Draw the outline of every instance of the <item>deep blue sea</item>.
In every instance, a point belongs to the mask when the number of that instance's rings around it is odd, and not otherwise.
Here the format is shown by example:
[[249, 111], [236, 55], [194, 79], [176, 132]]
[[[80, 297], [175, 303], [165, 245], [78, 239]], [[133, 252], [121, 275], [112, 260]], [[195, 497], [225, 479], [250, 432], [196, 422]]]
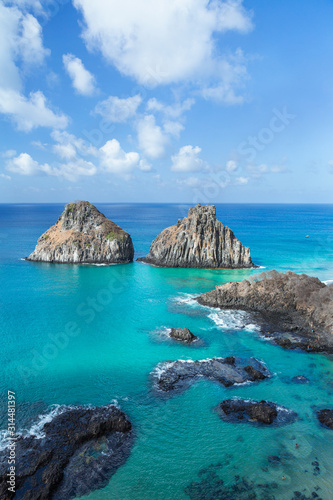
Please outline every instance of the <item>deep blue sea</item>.
[[[275, 500], [291, 500], [298, 490], [310, 498], [314, 491], [324, 500], [332, 500], [333, 482], [333, 432], [319, 427], [314, 409], [333, 406], [333, 370], [332, 357], [285, 350], [260, 338], [256, 325], [250, 323], [246, 314], [214, 310], [197, 305], [191, 298], [227, 281], [239, 281], [263, 270], [211, 270], [155, 268], [139, 262], [114, 267], [33, 263], [21, 260], [32, 252], [40, 235], [55, 223], [63, 209], [63, 204], [0, 205], [0, 321], [1, 343], [0, 356], [2, 407], [1, 429], [6, 427], [7, 390], [17, 393], [17, 419], [19, 429], [28, 429], [58, 405], [103, 405], [115, 400], [128, 415], [134, 426], [135, 440], [129, 460], [112, 476], [107, 488], [91, 492], [88, 500], [155, 500], [218, 499], [219, 478], [228, 486], [248, 483], [249, 495], [235, 498], [252, 498], [249, 493], [262, 494], [259, 484], [269, 484]], [[333, 205], [227, 205], [217, 205], [217, 215], [251, 251], [253, 262], [267, 270], [304, 272], [325, 281], [333, 279]], [[159, 361], [182, 359], [200, 359], [228, 355], [253, 356], [265, 362], [274, 375], [271, 379], [256, 384], [227, 388], [209, 381], [200, 380], [183, 393], [161, 398], [153, 389], [150, 374]], [[146, 255], [153, 239], [163, 229], [187, 214], [189, 205], [143, 204], [96, 204], [97, 208], [131, 234], [137, 257]], [[214, 407], [223, 400], [232, 397], [273, 401], [297, 412], [299, 417], [295, 423], [279, 428], [222, 422]], [[165, 333], [169, 327], [187, 327], [203, 341], [190, 346], [170, 341]], [[302, 374], [311, 380], [307, 385], [294, 384], [290, 378]], [[274, 454], [281, 460], [273, 463], [267, 459]], [[320, 472], [315, 470], [314, 461], [319, 463]]]

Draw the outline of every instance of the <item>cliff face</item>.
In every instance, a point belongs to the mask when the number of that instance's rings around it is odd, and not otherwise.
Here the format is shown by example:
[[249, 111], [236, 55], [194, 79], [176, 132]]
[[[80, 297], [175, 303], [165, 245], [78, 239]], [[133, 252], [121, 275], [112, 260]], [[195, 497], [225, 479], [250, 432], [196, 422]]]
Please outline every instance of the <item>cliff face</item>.
[[162, 231], [155, 239], [152, 244], [148, 255], [140, 260], [147, 263], [164, 267], [216, 268], [247, 268], [254, 267], [250, 255], [250, 249], [243, 246], [230, 229], [216, 219], [216, 210], [214, 205], [203, 206], [199, 204], [189, 210], [188, 217], [178, 221], [177, 225], [172, 226]]
[[26, 260], [36, 261], [66, 263], [126, 263], [132, 261], [134, 256], [133, 244], [130, 235], [102, 214], [91, 203], [84, 201], [68, 204], [55, 225], [46, 231], [39, 239], [36, 248]]
[[267, 322], [284, 331], [305, 333], [308, 337], [317, 339], [320, 345], [320, 338], [331, 344], [333, 337], [333, 286], [327, 286], [318, 279], [304, 275], [299, 275], [292, 272], [282, 273], [273, 271], [259, 275], [255, 281], [244, 280], [240, 283], [234, 282], [219, 286], [214, 290], [199, 296], [197, 300], [203, 305], [225, 309], [239, 309], [260, 314]]

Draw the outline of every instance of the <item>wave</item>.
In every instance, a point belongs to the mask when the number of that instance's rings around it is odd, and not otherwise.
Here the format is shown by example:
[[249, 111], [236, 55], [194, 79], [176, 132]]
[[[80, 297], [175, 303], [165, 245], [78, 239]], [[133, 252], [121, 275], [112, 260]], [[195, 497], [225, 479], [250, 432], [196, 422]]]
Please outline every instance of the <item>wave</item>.
[[233, 329], [234, 330], [242, 330], [259, 331], [260, 327], [252, 322], [250, 315], [246, 311], [232, 310], [234, 309], [223, 310], [199, 304], [195, 299], [198, 295], [187, 293], [182, 293], [173, 298], [173, 301], [192, 308], [203, 309], [207, 310], [209, 312], [207, 317], [215, 323], [215, 325], [222, 329], [227, 330]]
[[[82, 406], [66, 405], [60, 405], [56, 404], [50, 406], [47, 412], [39, 415], [36, 422], [28, 429], [23, 429], [15, 434], [15, 439], [22, 436], [23, 438], [32, 436], [38, 439], [42, 439], [45, 437], [44, 428], [45, 424], [50, 422], [56, 417], [61, 414], [71, 410], [82, 408]], [[3, 451], [12, 442], [12, 438], [9, 434], [8, 430], [0, 430], [0, 451]], [[120, 407], [117, 400], [113, 399], [109, 404], [118, 408], [119, 409]], [[86, 408], [92, 407], [89, 405], [85, 405]]]
[[322, 282], [324, 283], [324, 284], [328, 286], [332, 284], [333, 284], [333, 280], [327, 280]]

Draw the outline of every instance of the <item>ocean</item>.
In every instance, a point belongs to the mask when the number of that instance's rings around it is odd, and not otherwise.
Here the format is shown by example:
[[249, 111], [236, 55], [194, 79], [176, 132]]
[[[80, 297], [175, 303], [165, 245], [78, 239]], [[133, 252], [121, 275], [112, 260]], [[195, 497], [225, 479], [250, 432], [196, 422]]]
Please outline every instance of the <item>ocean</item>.
[[[230, 491], [230, 497], [246, 499], [245, 490], [261, 499], [292, 500], [297, 490], [309, 499], [314, 492], [324, 500], [331, 500], [333, 488], [333, 432], [320, 427], [315, 414], [316, 408], [333, 407], [333, 359], [324, 355], [284, 350], [261, 338], [256, 327], [245, 313], [208, 309], [197, 304], [192, 298], [228, 281], [239, 281], [266, 270], [303, 272], [325, 281], [333, 281], [333, 205], [259, 205], [226, 204], [216, 205], [218, 219], [230, 227], [243, 244], [251, 248], [252, 261], [262, 269], [246, 270], [212, 270], [155, 268], [139, 262], [124, 265], [104, 266], [35, 263], [21, 260], [32, 252], [40, 235], [58, 220], [64, 204], [0, 204], [0, 321], [1, 343], [0, 355], [2, 407], [1, 430], [6, 428], [7, 390], [15, 391], [17, 399], [16, 413], [18, 430], [40, 429], [44, 420], [51, 418], [59, 405], [102, 405], [115, 401], [129, 417], [133, 425], [135, 438], [130, 458], [115, 473], [106, 487], [82, 498], [93, 500], [172, 500], [229, 498], [221, 495], [221, 488]], [[228, 388], [201, 379], [184, 392], [162, 397], [154, 389], [151, 373], [160, 361], [182, 359], [191, 360], [230, 355], [256, 358], [264, 362], [273, 374], [272, 378], [256, 384]], [[162, 204], [95, 204], [99, 210], [131, 234], [137, 258], [148, 253], [151, 242], [160, 231], [186, 215], [190, 205]], [[295, 423], [281, 427], [261, 427], [248, 424], [231, 424], [220, 419], [215, 407], [222, 401], [232, 397], [273, 401], [298, 413]], [[166, 333], [170, 327], [187, 327], [202, 340], [198, 343], [186, 345], [171, 341]], [[305, 375], [310, 381], [307, 385], [296, 384], [290, 379], [299, 375]]]

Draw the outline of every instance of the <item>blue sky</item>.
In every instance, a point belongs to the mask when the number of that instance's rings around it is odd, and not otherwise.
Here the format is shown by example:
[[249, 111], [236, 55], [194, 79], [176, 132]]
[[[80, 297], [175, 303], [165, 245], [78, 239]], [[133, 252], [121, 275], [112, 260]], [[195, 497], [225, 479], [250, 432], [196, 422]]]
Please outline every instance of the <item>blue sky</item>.
[[0, 0], [0, 190], [2, 202], [65, 202], [82, 199], [98, 202], [184, 202], [192, 203], [247, 202], [296, 202], [331, 203], [333, 182], [333, 30], [333, 2], [329, 0], [275, 0], [269, 1], [211, 0], [74, 0]]

